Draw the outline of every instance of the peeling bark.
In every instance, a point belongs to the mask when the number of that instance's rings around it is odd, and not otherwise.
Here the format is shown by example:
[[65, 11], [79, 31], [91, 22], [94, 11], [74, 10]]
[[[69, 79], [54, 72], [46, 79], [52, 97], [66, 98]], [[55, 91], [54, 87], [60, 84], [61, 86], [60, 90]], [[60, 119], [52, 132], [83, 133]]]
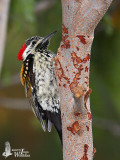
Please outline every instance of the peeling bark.
[[63, 140], [63, 160], [92, 160], [94, 151], [93, 146], [92, 127], [92, 123], [90, 105], [89, 96], [91, 92], [91, 89], [89, 89], [89, 78], [90, 58], [91, 46], [93, 41], [94, 35], [94, 30], [96, 26], [101, 19], [108, 8], [112, 1], [113, 0], [62, 0], [63, 17], [63, 21], [62, 40], [60, 47], [59, 46], [57, 57], [53, 60], [55, 60], [55, 71], [59, 88], [61, 105], [62, 122]]
[[0, 0], [0, 74], [1, 72], [2, 64], [4, 52], [5, 41], [6, 35], [7, 21], [8, 17], [8, 13], [10, 0]]

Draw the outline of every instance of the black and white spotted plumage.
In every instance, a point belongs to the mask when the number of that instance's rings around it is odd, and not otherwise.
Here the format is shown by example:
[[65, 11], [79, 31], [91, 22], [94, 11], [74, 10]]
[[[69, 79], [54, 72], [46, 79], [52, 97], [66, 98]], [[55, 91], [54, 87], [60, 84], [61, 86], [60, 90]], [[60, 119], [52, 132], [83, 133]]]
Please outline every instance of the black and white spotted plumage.
[[[23, 63], [24, 69], [25, 71], [27, 65], [28, 69], [26, 73], [27, 73], [25, 78], [26, 78], [25, 84], [26, 94], [29, 99], [31, 105], [34, 113], [39, 120], [44, 131], [46, 131], [46, 127], [49, 132], [50, 132], [52, 128], [53, 123], [60, 137], [60, 138], [62, 142], [62, 130], [61, 121], [60, 102], [59, 93], [58, 91], [56, 79], [54, 71], [54, 66], [53, 57], [55, 57], [55, 54], [50, 51], [47, 50], [47, 49], [49, 42], [49, 36], [44, 38], [36, 36], [32, 37], [26, 41], [27, 48], [26, 49], [23, 54]], [[45, 123], [46, 120], [46, 125]]]

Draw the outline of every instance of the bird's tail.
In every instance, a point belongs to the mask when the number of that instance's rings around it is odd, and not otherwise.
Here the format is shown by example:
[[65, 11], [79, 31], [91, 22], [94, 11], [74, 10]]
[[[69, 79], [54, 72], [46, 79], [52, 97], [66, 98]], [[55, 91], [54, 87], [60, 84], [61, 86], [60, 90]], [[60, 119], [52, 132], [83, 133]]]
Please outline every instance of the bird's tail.
[[57, 131], [61, 141], [61, 145], [62, 143], [62, 128], [61, 115], [60, 111], [57, 113], [53, 112], [55, 113], [49, 112], [49, 117], [51, 121], [54, 125]]

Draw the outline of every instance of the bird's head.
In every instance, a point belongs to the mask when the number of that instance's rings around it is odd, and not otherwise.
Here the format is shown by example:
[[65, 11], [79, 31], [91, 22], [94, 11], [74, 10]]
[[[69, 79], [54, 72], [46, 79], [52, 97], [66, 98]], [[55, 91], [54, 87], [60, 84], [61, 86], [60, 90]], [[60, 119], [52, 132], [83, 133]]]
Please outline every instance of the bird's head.
[[42, 51], [47, 50], [49, 43], [49, 42], [51, 38], [57, 31], [55, 31], [53, 32], [47, 36], [43, 37], [35, 36], [30, 38], [26, 40], [19, 52], [17, 58], [19, 61], [25, 61], [26, 59], [29, 55], [33, 55], [37, 52], [44, 52]]

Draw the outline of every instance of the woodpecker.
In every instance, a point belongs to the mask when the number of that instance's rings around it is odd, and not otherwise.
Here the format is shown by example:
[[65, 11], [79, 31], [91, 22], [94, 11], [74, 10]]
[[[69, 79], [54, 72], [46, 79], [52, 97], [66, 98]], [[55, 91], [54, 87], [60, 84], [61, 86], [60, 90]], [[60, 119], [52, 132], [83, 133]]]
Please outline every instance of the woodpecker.
[[50, 40], [52, 37], [57, 31], [55, 31], [53, 32], [47, 36], [43, 37], [38, 36], [34, 36], [26, 40], [19, 52], [17, 58], [19, 61], [23, 61], [23, 62], [20, 75], [22, 84], [25, 88], [26, 97], [28, 97], [30, 104], [32, 107], [34, 113], [40, 122], [43, 130], [46, 131], [46, 127], [49, 132], [51, 132], [52, 127], [53, 123], [59, 135], [61, 141], [62, 143], [62, 134], [60, 104], [59, 92], [58, 91], [56, 79], [54, 71], [54, 63], [53, 59], [56, 55], [49, 50], [48, 49], [49, 44]]

